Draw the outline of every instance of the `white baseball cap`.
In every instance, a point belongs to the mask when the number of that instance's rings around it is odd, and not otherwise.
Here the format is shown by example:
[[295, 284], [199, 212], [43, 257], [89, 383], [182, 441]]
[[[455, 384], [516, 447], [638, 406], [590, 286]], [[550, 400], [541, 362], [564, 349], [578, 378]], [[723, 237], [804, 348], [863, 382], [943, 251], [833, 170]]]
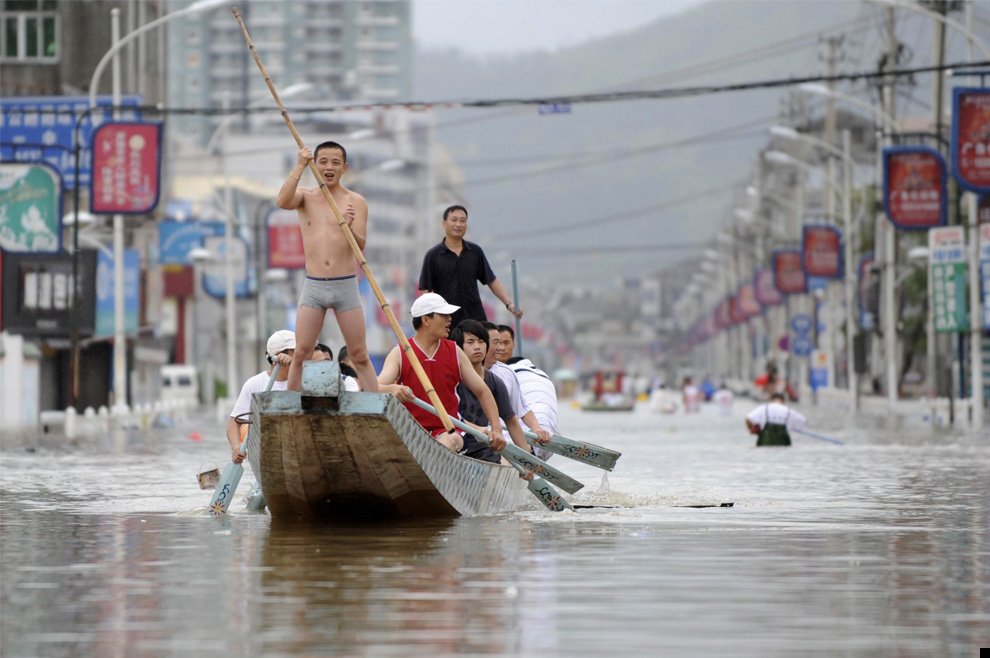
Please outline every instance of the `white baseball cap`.
[[295, 349], [296, 346], [295, 333], [289, 330], [278, 330], [271, 335], [267, 342], [267, 351], [268, 355], [273, 357], [280, 353], [290, 349]]
[[450, 315], [459, 310], [459, 306], [450, 304], [439, 294], [430, 292], [424, 294], [416, 299], [411, 306], [410, 313], [413, 318], [420, 317], [433, 313], [438, 313]]

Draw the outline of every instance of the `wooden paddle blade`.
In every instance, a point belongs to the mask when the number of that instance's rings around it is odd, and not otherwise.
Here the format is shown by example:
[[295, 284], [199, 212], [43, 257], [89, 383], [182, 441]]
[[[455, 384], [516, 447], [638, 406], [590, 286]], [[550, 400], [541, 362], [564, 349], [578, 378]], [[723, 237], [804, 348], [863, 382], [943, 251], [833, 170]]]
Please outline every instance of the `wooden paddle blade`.
[[543, 477], [567, 492], [572, 494], [583, 488], [584, 484], [550, 465], [542, 460], [510, 443], [500, 452], [506, 459], [527, 471]]
[[533, 477], [528, 483], [528, 488], [540, 501], [548, 510], [557, 512], [567, 510], [573, 510], [572, 506], [550, 485], [541, 478]]
[[228, 511], [244, 470], [242, 464], [236, 464], [232, 462], [225, 467], [210, 503], [209, 509], [213, 516], [219, 519], [224, 518]]
[[617, 460], [621, 456], [619, 452], [589, 443], [575, 440], [555, 434], [551, 436], [551, 441], [547, 444], [540, 444], [536, 442], [534, 434], [531, 438], [527, 432], [527, 438], [532, 445], [536, 445], [559, 455], [608, 471], [612, 471]]

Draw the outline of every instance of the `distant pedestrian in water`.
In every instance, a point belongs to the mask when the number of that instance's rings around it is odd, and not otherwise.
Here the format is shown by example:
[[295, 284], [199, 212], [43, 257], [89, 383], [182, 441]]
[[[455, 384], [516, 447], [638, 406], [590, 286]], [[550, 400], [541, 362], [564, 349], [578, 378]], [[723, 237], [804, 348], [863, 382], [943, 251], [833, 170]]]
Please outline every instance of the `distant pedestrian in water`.
[[771, 394], [769, 402], [757, 407], [746, 416], [745, 423], [750, 432], [758, 436], [757, 447], [772, 446], [791, 446], [790, 430], [797, 431], [804, 428], [806, 421], [804, 416], [785, 405], [785, 397], [783, 393], [776, 392]]
[[465, 206], [453, 205], [444, 210], [442, 224], [445, 236], [442, 241], [427, 252], [424, 258], [419, 280], [419, 287], [422, 291], [439, 293], [449, 303], [461, 307], [453, 314], [451, 326], [456, 327], [461, 320], [469, 318], [483, 322], [487, 320], [476, 282], [489, 286], [492, 292], [513, 316], [521, 318], [524, 311], [516, 308], [504, 286], [496, 277], [481, 246], [463, 239], [467, 230], [468, 214]]
[[731, 415], [734, 401], [734, 394], [727, 386], [725, 382], [722, 382], [717, 390], [713, 394], [712, 399], [718, 407], [720, 416], [727, 417]]
[[685, 377], [683, 381], [682, 390], [682, 400], [685, 413], [696, 413], [701, 411], [702, 394], [700, 390], [693, 382], [692, 377]]

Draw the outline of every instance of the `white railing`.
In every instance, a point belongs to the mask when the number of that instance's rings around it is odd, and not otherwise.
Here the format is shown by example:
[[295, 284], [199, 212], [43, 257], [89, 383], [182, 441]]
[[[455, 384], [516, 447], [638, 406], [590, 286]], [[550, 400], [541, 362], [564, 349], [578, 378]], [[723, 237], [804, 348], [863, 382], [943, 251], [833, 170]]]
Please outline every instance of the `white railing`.
[[108, 433], [118, 429], [133, 429], [146, 430], [155, 426], [163, 427], [172, 426], [185, 420], [190, 410], [198, 407], [195, 399], [176, 399], [135, 405], [134, 407], [118, 406], [111, 408], [102, 405], [97, 409], [88, 406], [80, 415], [73, 406], [63, 410], [48, 410], [40, 412], [39, 421], [40, 429], [45, 433], [60, 432], [67, 438], [76, 438]]

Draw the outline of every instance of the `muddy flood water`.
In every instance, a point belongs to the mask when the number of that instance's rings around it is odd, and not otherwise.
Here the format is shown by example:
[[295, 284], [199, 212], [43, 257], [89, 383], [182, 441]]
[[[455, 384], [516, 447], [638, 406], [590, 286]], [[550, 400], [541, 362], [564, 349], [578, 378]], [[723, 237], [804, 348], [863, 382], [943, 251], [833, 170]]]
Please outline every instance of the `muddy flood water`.
[[[587, 485], [570, 501], [596, 507], [556, 515], [536, 506], [520, 513], [432, 522], [273, 527], [269, 515], [248, 513], [238, 501], [229, 520], [217, 523], [206, 511], [210, 492], [199, 490], [196, 473], [229, 457], [220, 424], [202, 417], [170, 429], [68, 442], [43, 438], [3, 442], [0, 460], [0, 655], [5, 657], [266, 656], [621, 656], [978, 656], [990, 643], [990, 439], [985, 435], [924, 428], [878, 428], [844, 415], [802, 406], [814, 430], [845, 441], [845, 446], [796, 436], [793, 448], [756, 449], [740, 420], [751, 404], [739, 400], [731, 418], [706, 405], [701, 414], [592, 413], [562, 408], [561, 433], [623, 451], [614, 473], [605, 472], [556, 456], [552, 462]], [[238, 490], [238, 498], [254, 484], [249, 468]], [[732, 507], [690, 507], [732, 502]]]

